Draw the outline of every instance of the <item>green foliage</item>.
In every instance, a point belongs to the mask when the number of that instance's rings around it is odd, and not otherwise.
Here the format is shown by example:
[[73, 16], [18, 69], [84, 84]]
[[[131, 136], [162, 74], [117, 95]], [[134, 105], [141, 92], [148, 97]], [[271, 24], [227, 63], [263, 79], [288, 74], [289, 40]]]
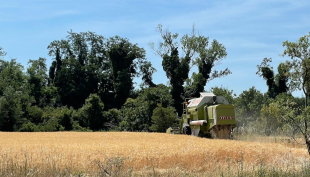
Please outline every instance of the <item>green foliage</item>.
[[20, 100], [21, 93], [17, 91], [13, 88], [11, 87], [7, 87], [4, 91], [3, 96], [0, 97], [0, 131], [12, 131], [14, 130], [16, 125], [18, 125], [22, 124], [23, 120], [22, 119], [22, 113], [23, 115], [21, 104], [21, 98]]
[[122, 121], [120, 125], [120, 129], [122, 130], [129, 131], [135, 131], [148, 130], [148, 126], [145, 126], [148, 121], [147, 119], [148, 113], [147, 106], [141, 102], [136, 99], [134, 99], [128, 98], [126, 102], [123, 106], [121, 110], [122, 114]]
[[6, 54], [6, 52], [2, 50], [4, 49], [1, 47], [0, 48], [0, 56], [5, 56]]
[[160, 105], [158, 105], [158, 107], [154, 110], [152, 118], [152, 123], [153, 123], [151, 127], [150, 126], [150, 130], [157, 132], [166, 132], [166, 129], [170, 127], [172, 125], [176, 118], [176, 116], [174, 112], [174, 108], [171, 107], [165, 108]]
[[294, 103], [292, 97], [291, 99], [287, 98], [289, 99], [280, 99], [276, 101], [277, 106], [278, 105], [281, 123], [282, 122], [286, 124], [286, 129], [290, 130], [288, 131], [289, 135], [293, 136], [297, 135], [301, 133], [305, 139], [306, 143], [309, 149], [310, 138], [309, 135], [310, 131], [309, 128], [308, 123], [310, 120], [310, 107], [305, 108], [298, 106], [295, 102]]
[[[150, 63], [146, 63], [145, 56], [145, 50], [137, 46], [137, 44], [131, 44], [127, 39], [121, 38], [118, 36], [110, 38], [107, 42], [107, 55], [109, 58], [113, 75], [114, 86], [115, 90], [115, 99], [114, 103], [116, 108], [120, 108], [124, 104], [126, 100], [129, 96], [130, 92], [133, 88], [133, 80], [132, 82], [134, 76], [139, 76], [141, 73], [136, 70], [141, 67], [145, 70], [142, 70], [148, 73], [148, 77], [145, 78], [146, 80], [151, 78], [151, 74], [153, 73], [153, 69], [148, 70], [151, 68]], [[146, 67], [142, 67], [143, 65]]]
[[80, 126], [79, 122], [78, 121], [74, 121], [73, 124], [72, 128], [73, 126], [73, 131], [84, 132], [90, 132], [92, 131], [88, 128], [90, 127], [84, 127]]
[[227, 67], [226, 69], [219, 71], [214, 69], [215, 66], [221, 63], [221, 62], [227, 55], [226, 49], [223, 44], [220, 44], [217, 40], [213, 40], [210, 47], [209, 46], [209, 42], [208, 37], [199, 36], [195, 39], [198, 41], [199, 50], [198, 48], [199, 55], [198, 59], [197, 57], [194, 63], [198, 65], [199, 73], [201, 73], [205, 79], [205, 83], [204, 85], [205, 87], [206, 83], [216, 78], [219, 78], [227, 75], [232, 73]]
[[41, 95], [39, 105], [41, 108], [46, 107], [54, 107], [61, 106], [61, 104], [60, 95], [58, 94], [57, 87], [51, 85], [49, 86], [45, 86], [42, 90], [42, 97]]
[[[157, 54], [162, 57], [162, 65], [167, 77], [169, 80], [172, 87], [171, 90], [171, 94], [174, 101], [174, 106], [180, 116], [182, 113], [182, 103], [185, 97], [191, 98], [192, 97], [198, 97], [200, 92], [202, 92], [207, 82], [215, 78], [226, 76], [232, 72], [227, 68], [225, 70], [221, 71], [214, 70], [214, 66], [224, 59], [227, 55], [225, 47], [214, 39], [210, 47], [209, 44], [209, 38], [195, 34], [195, 29], [193, 26], [193, 31], [191, 35], [185, 35], [180, 39], [180, 44], [176, 41], [178, 37], [177, 33], [173, 34], [167, 30], [163, 30], [162, 25], [158, 25], [157, 29], [160, 33], [163, 40], [155, 50], [154, 43], [150, 43], [150, 45]], [[198, 66], [199, 74], [193, 73], [192, 79], [188, 79], [188, 74], [190, 70], [190, 64]], [[178, 49], [179, 45], [183, 52], [184, 57], [180, 57], [181, 51]], [[187, 81], [185, 91], [183, 85], [185, 81]], [[199, 54], [199, 58], [195, 56]]]
[[99, 96], [96, 94], [91, 94], [85, 101], [85, 103], [82, 108], [79, 109], [77, 113], [77, 116], [79, 120], [81, 125], [85, 127], [90, 127], [91, 130], [98, 130], [102, 128], [103, 127], [103, 123], [107, 121], [106, 120], [103, 113], [104, 105], [101, 100]]
[[211, 92], [216, 95], [219, 96], [223, 96], [229, 103], [230, 104], [234, 104], [235, 100], [234, 101], [234, 97], [237, 95], [233, 93], [233, 90], [229, 90], [228, 88], [223, 88], [222, 86], [220, 87], [212, 87], [210, 92]]
[[104, 117], [106, 118], [107, 122], [114, 124], [117, 124], [115, 125], [119, 124], [120, 120], [120, 114], [121, 114], [119, 110], [115, 109], [111, 109], [108, 111], [104, 112]]
[[56, 86], [62, 104], [76, 109], [81, 108], [85, 100], [91, 94], [95, 93], [99, 95], [106, 106], [106, 110], [113, 108], [120, 108], [129, 96], [133, 88], [133, 78], [141, 75], [144, 82], [150, 86], [156, 85], [152, 81], [152, 75], [155, 71], [150, 62], [147, 62], [145, 58], [145, 50], [139, 47], [135, 44], [130, 43], [128, 39], [117, 36], [106, 39], [102, 36], [91, 32], [86, 32], [76, 33], [69, 31], [66, 40], [54, 40], [48, 47], [49, 51], [49, 55], [55, 57], [49, 71], [49, 78], [48, 80], [49, 86]]
[[262, 109], [261, 110], [261, 117], [262, 118], [258, 119], [257, 125], [262, 129], [265, 130], [266, 135], [270, 135], [271, 133], [276, 131], [277, 129], [282, 127], [282, 124], [280, 118], [280, 110], [277, 104], [275, 103], [271, 103], [268, 105], [263, 105]]
[[305, 107], [309, 106], [308, 98], [310, 97], [310, 57], [309, 59], [310, 51], [310, 44], [309, 40], [310, 36], [310, 32], [309, 34], [302, 37], [296, 42], [289, 42], [287, 41], [283, 42], [283, 47], [284, 45], [285, 49], [283, 53], [283, 56], [288, 56], [291, 58], [291, 62], [288, 62], [290, 69], [289, 78], [290, 76], [290, 84], [289, 84], [292, 91], [297, 90], [295, 89], [301, 90], [304, 92], [305, 96]]
[[15, 59], [12, 59], [9, 63], [9, 61], [0, 60], [0, 95], [2, 95], [4, 94], [4, 90], [8, 87], [13, 87], [11, 88], [17, 91], [21, 91], [25, 85], [24, 85], [26, 77], [23, 72], [23, 67], [21, 64], [17, 63]]
[[185, 98], [195, 98], [200, 97], [200, 92], [202, 92], [204, 91], [204, 87], [206, 83], [206, 80], [201, 73], [195, 74], [197, 73], [193, 72], [191, 80], [189, 77], [186, 81], [186, 84], [184, 88], [185, 92], [184, 94]]
[[159, 84], [155, 87], [149, 88], [144, 89], [136, 99], [129, 98], [124, 105], [121, 110], [121, 114], [122, 120], [119, 126], [121, 130], [133, 131], [136, 130], [143, 131], [141, 130], [147, 131], [150, 126], [151, 126], [152, 122], [151, 118], [153, 114], [153, 110], [160, 104], [164, 107], [168, 107], [172, 105], [173, 101], [172, 97], [169, 93], [169, 88], [163, 84]]
[[44, 91], [44, 89], [47, 84], [47, 73], [46, 75], [47, 70], [46, 63], [45, 65], [46, 59], [42, 58], [37, 59], [39, 60], [29, 60], [28, 65], [30, 65], [27, 69], [28, 82], [31, 88], [30, 95], [33, 96], [36, 102], [36, 105], [39, 105], [41, 100], [39, 100], [43, 97]]
[[42, 119], [44, 111], [40, 108], [36, 106], [29, 106], [27, 110], [28, 114], [28, 120], [32, 123], [36, 124], [36, 125], [40, 123], [42, 123], [43, 120]]
[[250, 126], [250, 124], [254, 124], [255, 121], [260, 117], [260, 113], [263, 106], [263, 105], [268, 103], [266, 96], [265, 96], [253, 87], [248, 90], [244, 91], [235, 99], [236, 117], [238, 117], [237, 122], [238, 120], [238, 125], [241, 125]]
[[268, 62], [272, 62], [272, 59], [270, 58], [264, 58], [261, 64], [259, 65], [257, 65], [258, 71], [255, 73], [257, 74], [265, 79], [268, 87], [268, 91], [267, 93], [270, 98], [274, 98], [281, 93], [285, 93], [289, 91], [288, 83], [289, 77], [289, 72], [290, 68], [289, 63], [283, 63], [281, 62], [278, 67], [278, 73], [275, 77], [274, 74], [273, 67], [271, 67], [268, 63]]
[[40, 126], [40, 130], [43, 131], [48, 132], [59, 131], [60, 126], [61, 127], [58, 122], [58, 119], [54, 118], [51, 118], [49, 119], [44, 122], [43, 123], [41, 128]]
[[28, 123], [24, 123], [19, 130], [21, 132], [36, 132], [40, 131], [40, 127], [31, 122], [26, 122]]

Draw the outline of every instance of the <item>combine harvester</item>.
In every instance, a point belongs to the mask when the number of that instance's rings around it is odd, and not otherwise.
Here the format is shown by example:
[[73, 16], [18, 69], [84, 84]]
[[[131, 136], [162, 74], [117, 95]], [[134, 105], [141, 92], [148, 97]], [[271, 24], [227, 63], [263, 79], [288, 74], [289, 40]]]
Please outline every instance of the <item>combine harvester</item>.
[[224, 139], [232, 139], [232, 129], [236, 126], [235, 115], [235, 110], [233, 105], [229, 104], [227, 100], [222, 96], [217, 96], [212, 93], [202, 92], [200, 94], [200, 98], [186, 99], [186, 101], [183, 105], [183, 114], [181, 118], [180, 125], [180, 133], [183, 134], [196, 136], [203, 137], [215, 138]]

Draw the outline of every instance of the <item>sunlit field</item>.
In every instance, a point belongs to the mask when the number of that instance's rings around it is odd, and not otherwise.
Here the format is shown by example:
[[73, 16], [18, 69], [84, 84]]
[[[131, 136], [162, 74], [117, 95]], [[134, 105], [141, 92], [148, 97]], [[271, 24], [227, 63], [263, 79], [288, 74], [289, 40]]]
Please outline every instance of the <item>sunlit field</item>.
[[[64, 132], [42, 133], [12, 133], [0, 132], [0, 176], [107, 176], [105, 175], [115, 176], [190, 176], [260, 176], [260, 174], [279, 176], [295, 174], [300, 176], [308, 174], [307, 167], [309, 161], [309, 157], [305, 146], [301, 145], [295, 145], [284, 138], [270, 137], [252, 137], [242, 140], [215, 140], [182, 135], [177, 135], [154, 133], [107, 132]], [[242, 139], [241, 135], [236, 139]]]

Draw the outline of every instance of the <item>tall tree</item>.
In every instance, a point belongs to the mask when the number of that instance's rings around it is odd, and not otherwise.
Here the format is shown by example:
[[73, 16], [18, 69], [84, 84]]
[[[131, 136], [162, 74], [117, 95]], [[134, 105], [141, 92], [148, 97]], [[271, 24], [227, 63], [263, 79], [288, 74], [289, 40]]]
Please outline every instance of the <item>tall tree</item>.
[[200, 92], [204, 91], [204, 87], [206, 83], [206, 80], [201, 73], [195, 74], [197, 73], [193, 72], [192, 77], [193, 78], [188, 78], [186, 81], [185, 87], [184, 88], [185, 92], [184, 94], [185, 98], [199, 97], [200, 96]]
[[137, 44], [132, 44], [126, 39], [117, 36], [107, 39], [92, 32], [75, 33], [70, 30], [66, 39], [53, 41], [48, 47], [50, 55], [55, 59], [50, 67], [49, 76], [49, 83], [57, 87], [63, 105], [72, 106], [79, 109], [83, 104], [85, 99], [92, 93], [98, 93], [105, 105], [107, 110], [113, 107], [120, 108], [129, 96], [129, 94], [133, 88], [133, 78], [142, 75], [144, 82], [151, 86], [155, 85], [152, 81], [152, 74], [156, 71], [147, 60], [146, 62], [144, 49], [138, 47]]
[[[157, 29], [161, 35], [163, 41], [159, 43], [158, 48], [155, 48], [154, 43], [150, 43], [151, 48], [160, 56], [162, 57], [162, 65], [172, 87], [171, 92], [173, 98], [175, 102], [174, 106], [180, 116], [182, 113], [182, 104], [184, 97], [195, 97], [199, 96], [199, 92], [202, 92], [207, 82], [215, 78], [221, 77], [229, 74], [232, 72], [227, 68], [221, 71], [214, 70], [214, 66], [220, 63], [227, 55], [225, 47], [214, 39], [210, 47], [209, 44], [209, 38], [200, 35], [196, 35], [195, 28], [193, 27], [192, 35], [184, 35], [179, 42], [177, 41], [178, 35], [177, 33], [173, 34], [167, 30], [163, 30], [162, 25], [158, 25]], [[199, 70], [198, 76], [196, 73], [192, 76], [193, 81], [188, 80], [185, 91], [183, 85], [188, 78], [188, 74], [192, 65], [197, 65]], [[181, 50], [178, 50], [180, 46]]]
[[47, 73], [46, 75], [47, 70], [46, 63], [46, 59], [42, 58], [37, 59], [39, 60], [29, 60], [28, 65], [30, 66], [27, 68], [28, 82], [30, 84], [31, 90], [30, 95], [35, 97], [36, 105], [39, 105], [40, 101], [44, 96], [44, 89], [47, 85]]
[[0, 60], [0, 119], [0, 130], [5, 131], [10, 131], [17, 130], [20, 125], [21, 125], [23, 121], [22, 119], [23, 115], [27, 109], [30, 105], [32, 101], [31, 97], [29, 97], [29, 86], [25, 75], [23, 72], [23, 67], [19, 62], [18, 64], [14, 58], [10, 61]]
[[17, 92], [13, 87], [9, 86], [7, 86], [4, 91], [3, 96], [0, 97], [0, 131], [13, 131], [16, 124], [21, 123], [22, 115], [23, 114], [21, 104], [21, 92]]
[[161, 43], [160, 41], [158, 49], [155, 50], [154, 43], [150, 43], [150, 45], [155, 52], [163, 59], [162, 62], [163, 69], [166, 73], [172, 87], [170, 92], [174, 101], [174, 106], [180, 116], [182, 113], [182, 105], [184, 94], [184, 89], [183, 85], [185, 81], [188, 77], [188, 74], [190, 70], [190, 65], [191, 59], [195, 54], [197, 50], [197, 46], [194, 42], [195, 35], [193, 34], [190, 38], [187, 34], [181, 39], [182, 47], [181, 47], [186, 56], [180, 58], [178, 47], [180, 43], [176, 42], [178, 35], [177, 33], [173, 34], [167, 30], [162, 30], [162, 25], [158, 25], [157, 29], [160, 33], [163, 40]]
[[57, 87], [63, 105], [72, 106], [75, 108], [80, 108], [83, 104], [85, 99], [92, 93], [97, 93], [98, 91], [101, 78], [103, 64], [104, 65], [108, 63], [106, 57], [104, 39], [103, 37], [92, 32], [76, 33], [69, 31], [66, 40], [54, 40], [48, 47], [49, 51], [49, 55], [54, 57], [55, 61], [53, 61], [49, 71], [49, 84], [52, 84]]
[[306, 143], [309, 155], [310, 155], [310, 128], [309, 124], [310, 118], [310, 108], [309, 104], [310, 90], [310, 42], [309, 44], [310, 33], [302, 37], [296, 42], [292, 42], [286, 41], [282, 43], [285, 48], [283, 55], [284, 56], [288, 55], [291, 59], [290, 63], [290, 86], [292, 90], [302, 90], [305, 96], [305, 109], [296, 108], [292, 109], [290, 105], [282, 106], [283, 112], [282, 120], [289, 124], [293, 129], [300, 133], [304, 136], [305, 143]]
[[269, 97], [274, 99], [275, 97], [281, 93], [285, 93], [289, 91], [288, 82], [289, 76], [288, 71], [289, 73], [289, 64], [287, 63], [283, 63], [281, 62], [278, 67], [278, 72], [276, 76], [274, 76], [273, 66], [272, 68], [268, 63], [273, 61], [272, 60], [271, 58], [264, 58], [261, 64], [259, 65], [257, 65], [258, 71], [255, 73], [257, 74], [265, 79], [268, 87], [268, 93], [267, 93]]
[[[123, 105], [130, 94], [131, 90], [133, 90], [133, 77], [144, 75], [144, 80], [148, 82], [151, 86], [155, 86], [151, 81], [151, 75], [154, 71], [149, 62], [146, 61], [145, 56], [145, 51], [143, 48], [139, 48], [136, 44], [131, 44], [127, 39], [117, 36], [110, 38], [107, 42], [107, 53], [111, 66], [113, 77], [115, 96], [114, 106], [119, 109]], [[144, 74], [141, 72], [145, 72]]]
[[208, 38], [203, 36], [198, 36], [197, 39], [199, 46], [198, 50], [199, 54], [199, 57], [197, 57], [195, 62], [194, 63], [198, 65], [199, 73], [201, 73], [205, 79], [204, 87], [206, 83], [216, 78], [222, 77], [232, 73], [231, 72], [228, 68], [219, 71], [213, 68], [217, 65], [220, 64], [223, 59], [226, 58], [227, 54], [226, 49], [223, 44], [221, 44], [216, 40], [214, 39], [211, 44], [211, 46], [209, 46], [209, 42]]
[[23, 72], [23, 66], [19, 63], [16, 62], [16, 59], [11, 59], [13, 60], [9, 61], [0, 60], [0, 95], [3, 95], [5, 88], [9, 86], [13, 88], [14, 90], [19, 91], [21, 90], [26, 81], [26, 77]]
[[290, 87], [294, 90], [299, 89], [297, 90], [302, 90], [305, 96], [305, 107], [309, 106], [309, 102], [308, 100], [310, 96], [310, 42], [309, 44], [310, 32], [309, 34], [302, 37], [296, 42], [291, 42], [287, 41], [283, 42], [283, 46], [285, 47], [284, 53], [283, 51], [283, 56], [288, 56], [291, 58], [291, 62], [289, 62], [291, 68], [290, 77], [291, 81], [290, 83]]

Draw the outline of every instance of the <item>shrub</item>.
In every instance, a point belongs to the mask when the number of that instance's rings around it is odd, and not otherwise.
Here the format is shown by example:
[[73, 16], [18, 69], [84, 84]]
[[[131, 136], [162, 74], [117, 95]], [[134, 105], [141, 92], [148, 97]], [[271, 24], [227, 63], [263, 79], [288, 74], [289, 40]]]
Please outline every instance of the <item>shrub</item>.
[[24, 123], [19, 130], [21, 132], [36, 132], [40, 131], [40, 128], [36, 125], [31, 122], [26, 122], [28, 123]]
[[150, 128], [150, 130], [160, 132], [165, 132], [167, 128], [168, 128], [172, 125], [176, 118], [176, 116], [174, 112], [174, 108], [171, 107], [165, 108], [160, 105], [156, 108], [155, 109], [153, 113], [152, 120], [152, 125]]
[[30, 106], [29, 108], [28, 106], [27, 112], [28, 110], [29, 121], [35, 124], [38, 124], [42, 122], [43, 110], [40, 108], [36, 106]]
[[104, 105], [101, 100], [99, 96], [96, 94], [91, 94], [88, 99], [86, 99], [85, 103], [82, 108], [80, 108], [75, 116], [83, 126], [88, 127], [93, 130], [98, 130], [102, 128], [103, 128], [103, 123], [106, 122], [103, 113]]

